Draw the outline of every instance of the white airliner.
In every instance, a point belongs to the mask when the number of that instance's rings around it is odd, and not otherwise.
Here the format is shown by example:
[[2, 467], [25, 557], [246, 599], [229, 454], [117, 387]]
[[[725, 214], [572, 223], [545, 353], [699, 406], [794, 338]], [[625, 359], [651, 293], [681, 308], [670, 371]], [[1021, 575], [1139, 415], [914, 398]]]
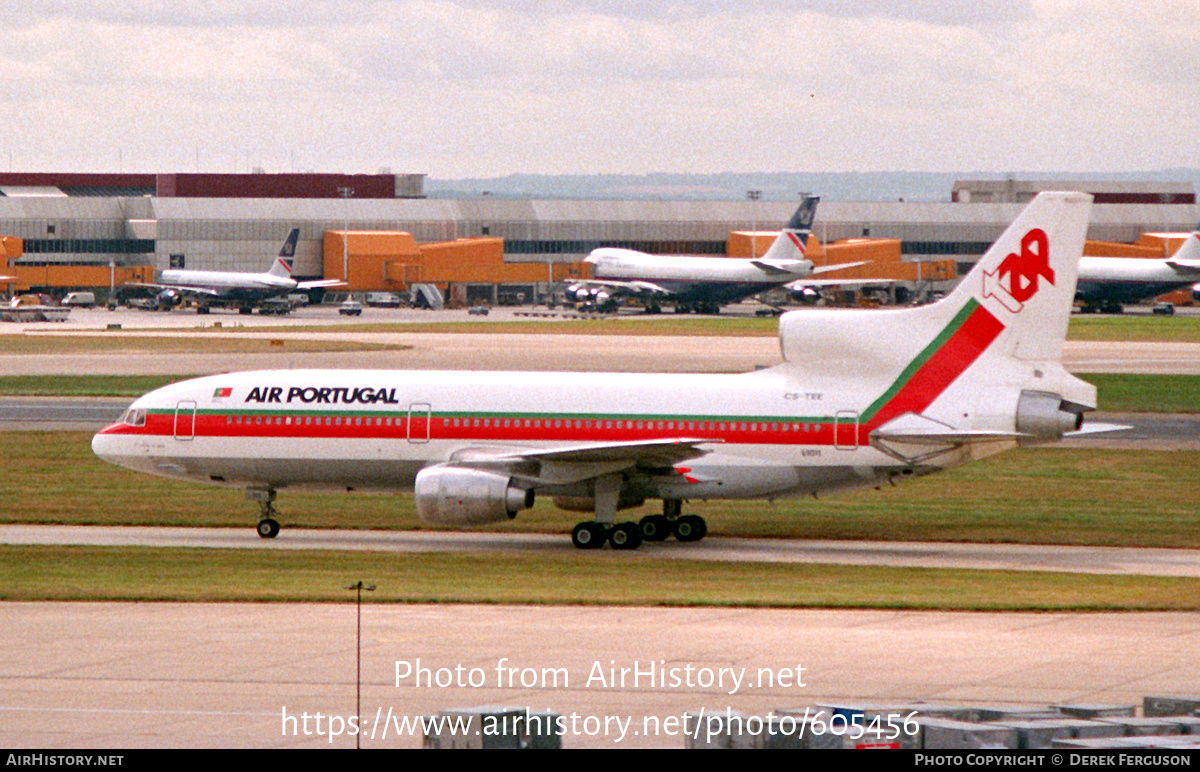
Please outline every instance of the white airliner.
[[1141, 258], [1082, 257], [1080, 265], [1076, 299], [1082, 302], [1084, 312], [1100, 311], [1120, 313], [1123, 304], [1137, 303], [1179, 289], [1184, 289], [1200, 282], [1200, 227], [1184, 241], [1172, 257], [1160, 260]]
[[661, 301], [673, 302], [677, 311], [696, 311], [702, 313], [718, 313], [722, 306], [819, 273], [861, 265], [856, 263], [817, 267], [804, 256], [819, 197], [810, 197], [802, 202], [763, 257], [749, 259], [679, 255], [654, 255], [635, 250], [607, 247], [593, 250], [584, 261], [590, 264], [593, 278], [572, 281], [565, 287], [568, 298], [590, 306], [605, 307], [619, 297], [628, 296], [640, 299], [649, 310], [658, 310]]
[[186, 295], [194, 295], [202, 299], [198, 307], [203, 312], [207, 311], [209, 303], [235, 304], [241, 313], [250, 313], [255, 305], [266, 299], [283, 296], [293, 292], [316, 288], [344, 286], [345, 282], [335, 279], [305, 281], [301, 282], [292, 278], [292, 265], [299, 234], [297, 227], [291, 231], [268, 271], [259, 273], [172, 269], [162, 271], [156, 284], [135, 286], [147, 286], [162, 290], [158, 298], [160, 306], [173, 307]]
[[[1096, 389], [1064, 371], [1060, 361], [1092, 197], [1082, 193], [1039, 194], [948, 297], [927, 306], [897, 309], [814, 309], [785, 313], [778, 327], [785, 363], [770, 369], [738, 375], [310, 370], [244, 372], [199, 378], [161, 388], [136, 400], [120, 421], [94, 435], [93, 450], [102, 459], [131, 469], [174, 478], [241, 488], [262, 507], [257, 531], [266, 538], [279, 532], [272, 501], [281, 488], [414, 490], [418, 515], [426, 522], [449, 527], [509, 520], [540, 496], [551, 496], [561, 507], [594, 513], [572, 531], [575, 546], [632, 549], [646, 539], [698, 540], [707, 531], [702, 517], [681, 514], [681, 502], [692, 499], [773, 499], [884, 485], [984, 457], [1018, 444], [1056, 440], [1081, 427], [1083, 412], [1095, 409]], [[647, 499], [662, 499], [664, 513], [617, 523], [617, 510], [642, 504]]]

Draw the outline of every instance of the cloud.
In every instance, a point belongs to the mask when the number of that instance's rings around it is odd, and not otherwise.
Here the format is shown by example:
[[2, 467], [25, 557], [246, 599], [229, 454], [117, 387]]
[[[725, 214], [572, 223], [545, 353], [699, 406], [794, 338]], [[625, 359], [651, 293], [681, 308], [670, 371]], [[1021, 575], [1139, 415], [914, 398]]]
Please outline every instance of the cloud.
[[1200, 9], [1186, 0], [1116, 4], [1094, 0], [1033, 0], [1011, 3], [919, 2], [875, 4], [837, 0], [699, 0], [648, 4], [631, 0], [348, 0], [280, 6], [262, 1], [171, 3], [31, 0], [16, 11], [1, 13], [0, 106], [15, 123], [0, 148], [32, 160], [76, 148], [81, 157], [133, 146], [155, 171], [177, 162], [179, 149], [214, 148], [212, 154], [265, 157], [262, 164], [372, 171], [379, 165], [452, 177], [527, 171], [629, 172], [743, 169], [992, 169], [1191, 164], [1200, 98], [1193, 86], [1200, 75]]

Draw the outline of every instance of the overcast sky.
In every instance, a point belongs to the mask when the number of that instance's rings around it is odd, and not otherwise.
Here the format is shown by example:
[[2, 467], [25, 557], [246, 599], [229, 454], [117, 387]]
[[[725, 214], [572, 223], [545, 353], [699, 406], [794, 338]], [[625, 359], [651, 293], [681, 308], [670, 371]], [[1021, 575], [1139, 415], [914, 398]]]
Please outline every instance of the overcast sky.
[[757, 171], [1122, 171], [1200, 165], [1200, 3], [1195, 0], [1018, 0], [1014, 2], [801, 0], [640, 2], [633, 0], [345, 0], [341, 2], [77, 0], [2, 0], [0, 11], [0, 167], [17, 171], [266, 171], [421, 172], [441, 179], [525, 172], [544, 174]]

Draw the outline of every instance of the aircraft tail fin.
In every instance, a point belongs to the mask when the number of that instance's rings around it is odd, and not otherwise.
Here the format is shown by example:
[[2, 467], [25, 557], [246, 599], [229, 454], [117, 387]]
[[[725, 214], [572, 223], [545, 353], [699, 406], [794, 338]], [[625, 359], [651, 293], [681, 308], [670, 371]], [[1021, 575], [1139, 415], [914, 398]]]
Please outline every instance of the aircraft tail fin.
[[292, 258], [276, 257], [268, 271], [268, 275], [284, 278], [290, 278], [292, 274]]
[[806, 249], [820, 197], [810, 196], [802, 202], [762, 258], [761, 262], [768, 264], [777, 263], [782, 264], [786, 262], [805, 259]]
[[985, 253], [943, 302], [952, 308], [972, 301], [994, 316], [1014, 343], [1014, 353], [1029, 361], [1059, 361], [1075, 294], [1079, 263], [1085, 239], [1092, 198], [1086, 194], [1050, 192], [1038, 195]]
[[1166, 261], [1168, 265], [1178, 268], [1189, 270], [1197, 270], [1200, 266], [1200, 226], [1184, 242], [1176, 252]]
[[286, 239], [278, 255], [286, 258], [292, 258], [294, 257], [299, 235], [299, 228], [293, 228]]
[[917, 426], [943, 425], [939, 442], [962, 444], [968, 436], [1055, 439], [1078, 424], [1081, 413], [1095, 407], [1095, 388], [1067, 373], [1060, 363], [1092, 199], [1090, 195], [1070, 192], [1042, 193], [1030, 203], [946, 298], [926, 306], [898, 309], [816, 309], [791, 312], [780, 318], [780, 336], [785, 360], [803, 365], [806, 389], [814, 382], [859, 384], [866, 409], [854, 417], [864, 436], [877, 429], [885, 433], [888, 423], [912, 414], [902, 434], [911, 435]]
[[282, 246], [278, 256], [273, 262], [268, 272], [270, 275], [285, 278], [290, 278], [292, 274], [292, 267], [299, 234], [299, 228], [293, 228], [289, 234]]

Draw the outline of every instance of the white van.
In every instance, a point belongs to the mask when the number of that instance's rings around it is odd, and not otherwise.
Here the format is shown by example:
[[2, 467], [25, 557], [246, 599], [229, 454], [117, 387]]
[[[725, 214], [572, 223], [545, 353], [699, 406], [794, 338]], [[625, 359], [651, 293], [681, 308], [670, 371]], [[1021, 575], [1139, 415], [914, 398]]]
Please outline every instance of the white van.
[[93, 292], [87, 291], [73, 292], [67, 294], [62, 301], [61, 305], [65, 306], [69, 306], [93, 308], [96, 304], [95, 296]]

